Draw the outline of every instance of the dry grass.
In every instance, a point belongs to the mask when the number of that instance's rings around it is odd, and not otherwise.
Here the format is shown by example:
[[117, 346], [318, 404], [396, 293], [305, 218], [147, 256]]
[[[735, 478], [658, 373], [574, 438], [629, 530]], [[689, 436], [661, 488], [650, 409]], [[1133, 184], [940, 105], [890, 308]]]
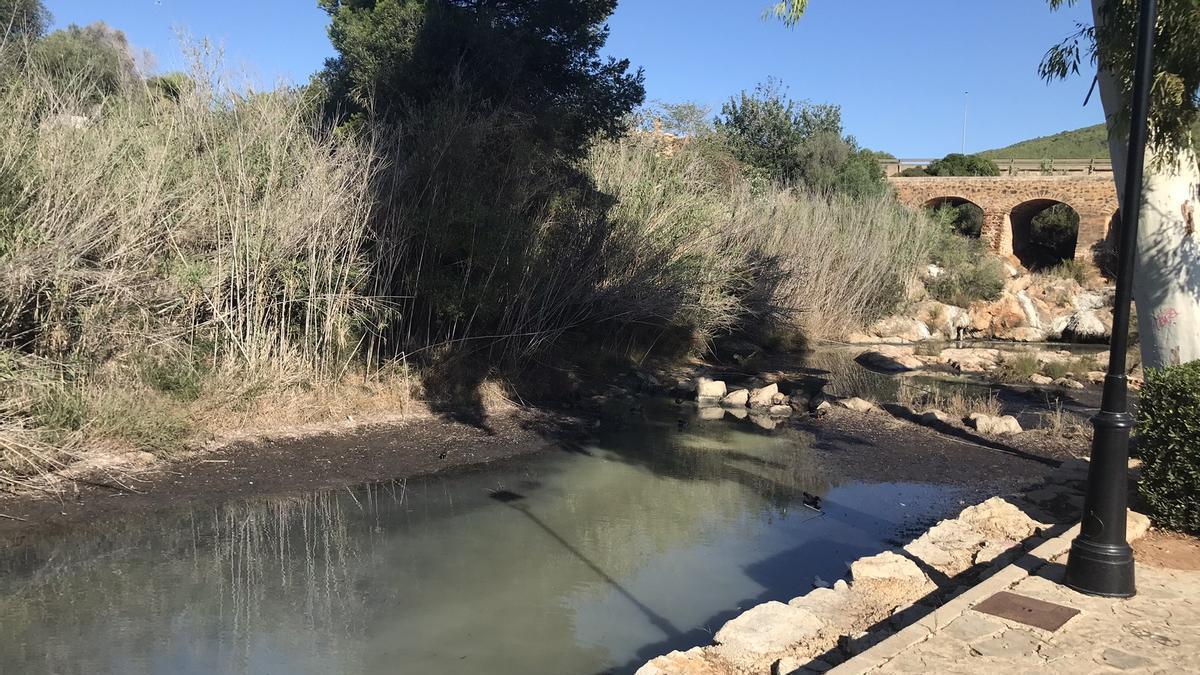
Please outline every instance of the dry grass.
[[378, 303], [361, 293], [367, 268], [362, 252], [372, 203], [365, 186], [376, 166], [370, 149], [320, 127], [311, 101], [284, 91], [250, 95], [220, 87], [218, 74], [198, 52], [192, 87], [173, 99], [141, 83], [97, 106], [86, 104], [82, 88], [51, 81], [31, 66], [0, 92], [0, 189], [0, 284], [0, 360], [8, 364], [0, 381], [0, 473], [6, 483], [63, 465], [84, 440], [109, 439], [156, 452], [169, 452], [217, 412], [271, 390], [324, 387], [342, 381]]
[[949, 391], [936, 387], [930, 388], [905, 382], [899, 389], [898, 403], [918, 412], [922, 412], [933, 409], [941, 410], [953, 417], [961, 419], [968, 417], [974, 412], [993, 416], [1002, 416], [1002, 408], [996, 395], [991, 392], [975, 395], [966, 393], [960, 388], [956, 387]]
[[[481, 112], [470, 100], [440, 102], [430, 109], [426, 126], [359, 136], [323, 127], [316, 102], [295, 91], [233, 87], [204, 50], [194, 50], [190, 84], [170, 93], [140, 81], [96, 104], [85, 82], [54, 82], [31, 66], [0, 90], [0, 362], [0, 481], [7, 485], [76, 460], [80, 448], [102, 442], [168, 455], [206, 433], [272, 422], [281, 425], [342, 418], [360, 408], [403, 408], [416, 394], [413, 372], [390, 361], [426, 367], [459, 348], [486, 359], [525, 358], [547, 350], [569, 331], [634, 352], [701, 347], [716, 335], [754, 326], [815, 337], [840, 335], [893, 309], [925, 256], [931, 222], [883, 197], [863, 202], [752, 185], [726, 155], [698, 142], [667, 152], [642, 136], [598, 144], [584, 165], [565, 171], [537, 147], [521, 147], [523, 118]], [[507, 393], [485, 381], [477, 394], [494, 407], [506, 405]], [[488, 152], [502, 142], [514, 143], [511, 152]]]

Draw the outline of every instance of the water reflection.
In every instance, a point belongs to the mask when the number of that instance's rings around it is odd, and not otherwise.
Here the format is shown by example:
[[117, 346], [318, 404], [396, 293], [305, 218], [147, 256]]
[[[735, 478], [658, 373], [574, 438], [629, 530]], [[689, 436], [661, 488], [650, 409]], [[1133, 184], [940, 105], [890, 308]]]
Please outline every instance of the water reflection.
[[766, 433], [747, 420], [704, 421], [667, 402], [580, 452], [552, 453], [454, 476], [437, 477], [112, 522], [55, 536], [0, 555], [0, 671], [28, 673], [393, 672], [585, 673], [625, 672], [663, 650], [703, 643], [737, 608], [767, 599], [786, 599], [806, 590], [814, 576], [836, 579], [851, 559], [877, 551], [957, 507], [954, 490], [918, 484], [832, 484], [818, 472], [807, 435], [793, 430]]

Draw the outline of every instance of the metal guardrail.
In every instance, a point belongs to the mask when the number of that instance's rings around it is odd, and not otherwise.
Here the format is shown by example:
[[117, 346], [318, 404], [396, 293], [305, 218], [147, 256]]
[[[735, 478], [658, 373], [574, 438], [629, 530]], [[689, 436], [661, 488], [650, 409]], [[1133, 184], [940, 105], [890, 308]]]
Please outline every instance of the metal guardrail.
[[[998, 165], [1002, 176], [1035, 175], [1053, 176], [1058, 175], [1078, 175], [1111, 174], [1112, 170], [1111, 160], [1104, 158], [1095, 159], [1020, 159], [992, 160]], [[880, 159], [879, 163], [888, 177], [898, 177], [906, 168], [924, 168], [936, 159]]]

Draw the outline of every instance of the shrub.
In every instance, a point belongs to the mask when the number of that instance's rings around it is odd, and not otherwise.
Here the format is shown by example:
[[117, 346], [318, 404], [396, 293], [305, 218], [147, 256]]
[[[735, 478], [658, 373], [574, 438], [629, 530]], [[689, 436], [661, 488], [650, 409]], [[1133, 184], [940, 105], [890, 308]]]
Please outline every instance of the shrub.
[[977, 155], [969, 154], [951, 153], [941, 159], [931, 162], [925, 170], [930, 176], [1000, 176], [999, 167], [991, 160]]
[[1138, 449], [1143, 463], [1139, 491], [1149, 508], [1151, 517], [1157, 525], [1189, 533], [1200, 533], [1200, 360], [1186, 364], [1160, 369], [1147, 369], [1138, 407]]
[[942, 216], [936, 222], [930, 250], [930, 259], [945, 270], [942, 275], [927, 282], [926, 287], [932, 297], [943, 303], [964, 307], [977, 300], [991, 301], [999, 298], [1003, 290], [1007, 276], [1003, 263], [988, 253], [984, 245], [979, 239], [958, 235], [952, 223]]
[[1093, 272], [1088, 263], [1073, 259], [1068, 259], [1062, 261], [1053, 267], [1048, 272], [1049, 275], [1055, 277], [1074, 280], [1077, 284], [1084, 285], [1091, 279]]

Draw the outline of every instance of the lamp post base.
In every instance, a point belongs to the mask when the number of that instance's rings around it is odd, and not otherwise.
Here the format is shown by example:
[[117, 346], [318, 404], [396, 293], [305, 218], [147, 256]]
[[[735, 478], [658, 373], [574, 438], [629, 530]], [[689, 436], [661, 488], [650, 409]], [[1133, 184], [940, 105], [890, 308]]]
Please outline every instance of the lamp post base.
[[1119, 598], [1132, 597], [1136, 594], [1133, 550], [1127, 543], [1117, 544], [1102, 544], [1088, 540], [1085, 535], [1080, 535], [1072, 543], [1067, 565], [1065, 584], [1074, 590], [1090, 595]]

